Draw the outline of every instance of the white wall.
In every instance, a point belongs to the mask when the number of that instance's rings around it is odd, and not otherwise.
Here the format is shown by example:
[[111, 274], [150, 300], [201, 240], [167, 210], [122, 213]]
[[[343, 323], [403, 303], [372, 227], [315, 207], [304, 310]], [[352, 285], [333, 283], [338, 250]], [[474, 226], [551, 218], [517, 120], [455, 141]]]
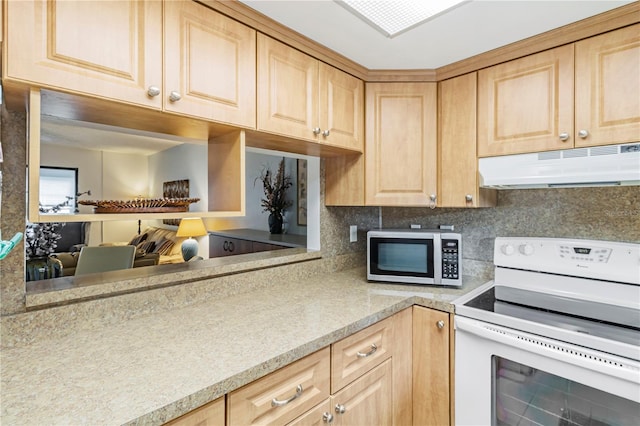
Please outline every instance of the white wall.
[[[41, 166], [65, 167], [72, 168], [78, 168], [78, 192], [91, 191], [91, 195], [83, 195], [79, 200], [90, 200], [103, 199], [102, 171], [103, 167], [101, 151], [97, 151], [50, 144], [41, 144]], [[102, 230], [100, 226], [92, 226], [90, 232], [89, 245], [98, 245], [102, 240]], [[80, 213], [92, 213], [93, 206], [85, 206], [79, 205]]]
[[[189, 180], [189, 196], [200, 198], [198, 202], [190, 205], [190, 211], [206, 211], [208, 204], [208, 148], [206, 144], [199, 145], [195, 144], [183, 144], [152, 155], [148, 157], [148, 180], [150, 184], [149, 193], [151, 197], [162, 197], [163, 187], [163, 182], [187, 179]], [[209, 251], [208, 236], [198, 238], [199, 248], [198, 255], [208, 259]], [[161, 219], [152, 224], [156, 226], [178, 229], [170, 226], [163, 225]]]
[[[287, 199], [292, 200], [293, 204], [284, 214], [284, 232], [292, 234], [307, 235], [307, 226], [297, 226], [297, 159], [287, 154], [280, 155], [280, 153], [254, 149], [247, 149], [246, 156], [246, 217], [219, 219], [207, 219], [207, 228], [213, 230], [234, 229], [254, 229], [268, 231], [268, 212], [264, 212], [261, 204], [264, 194], [262, 183], [259, 178], [263, 170], [268, 167], [275, 174], [281, 160], [285, 155], [285, 174], [291, 175], [293, 186], [287, 190]], [[302, 159], [306, 156], [297, 156]]]
[[[125, 200], [149, 196], [148, 173], [148, 157], [143, 155], [102, 152], [103, 161], [102, 174], [103, 190], [102, 199], [111, 200]], [[103, 242], [120, 242], [129, 241], [137, 234], [138, 224], [137, 220], [131, 221], [102, 221]], [[140, 225], [143, 230], [147, 225], [147, 221]]]

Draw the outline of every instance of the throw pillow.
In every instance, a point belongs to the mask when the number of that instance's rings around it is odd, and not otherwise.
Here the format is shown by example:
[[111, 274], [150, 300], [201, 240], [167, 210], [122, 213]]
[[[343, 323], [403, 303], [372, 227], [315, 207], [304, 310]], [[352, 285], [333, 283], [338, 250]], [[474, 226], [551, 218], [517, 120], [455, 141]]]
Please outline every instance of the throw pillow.
[[133, 245], [136, 246], [147, 239], [148, 235], [147, 233], [143, 233], [143, 234], [136, 236], [129, 242], [129, 245]]
[[154, 250], [154, 252], [158, 253], [161, 255], [168, 255], [171, 251], [174, 245], [174, 242], [168, 239], [165, 239], [159, 243]]
[[156, 243], [153, 241], [144, 241], [136, 245], [137, 249], [142, 250], [146, 253], [150, 253], [154, 250]]

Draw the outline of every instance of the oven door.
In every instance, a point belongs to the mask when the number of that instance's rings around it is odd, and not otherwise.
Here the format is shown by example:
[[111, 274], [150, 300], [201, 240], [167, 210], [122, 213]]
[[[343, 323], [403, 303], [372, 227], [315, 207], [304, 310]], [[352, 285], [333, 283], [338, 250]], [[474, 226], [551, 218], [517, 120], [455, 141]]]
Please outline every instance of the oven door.
[[612, 355], [464, 317], [455, 316], [455, 424], [460, 425], [528, 425], [538, 424], [551, 425], [621, 425], [640, 424], [640, 363]]

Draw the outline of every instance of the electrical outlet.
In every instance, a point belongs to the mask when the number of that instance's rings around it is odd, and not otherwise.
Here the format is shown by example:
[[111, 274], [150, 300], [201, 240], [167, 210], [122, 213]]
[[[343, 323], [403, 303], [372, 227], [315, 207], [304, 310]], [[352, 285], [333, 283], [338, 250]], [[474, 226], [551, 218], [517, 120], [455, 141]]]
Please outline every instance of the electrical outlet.
[[412, 229], [421, 229], [421, 225], [417, 224], [411, 224], [410, 227]]
[[350, 228], [350, 242], [357, 242], [357, 225], [351, 225]]

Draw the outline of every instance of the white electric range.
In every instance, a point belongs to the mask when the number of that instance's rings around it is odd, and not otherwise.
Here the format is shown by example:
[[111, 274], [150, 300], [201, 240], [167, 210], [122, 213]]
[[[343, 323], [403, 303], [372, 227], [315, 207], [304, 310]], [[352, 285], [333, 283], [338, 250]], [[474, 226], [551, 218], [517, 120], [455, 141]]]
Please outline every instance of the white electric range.
[[640, 425], [640, 244], [586, 240], [542, 238], [496, 238], [494, 250], [495, 279], [455, 301], [455, 424], [512, 425]]

